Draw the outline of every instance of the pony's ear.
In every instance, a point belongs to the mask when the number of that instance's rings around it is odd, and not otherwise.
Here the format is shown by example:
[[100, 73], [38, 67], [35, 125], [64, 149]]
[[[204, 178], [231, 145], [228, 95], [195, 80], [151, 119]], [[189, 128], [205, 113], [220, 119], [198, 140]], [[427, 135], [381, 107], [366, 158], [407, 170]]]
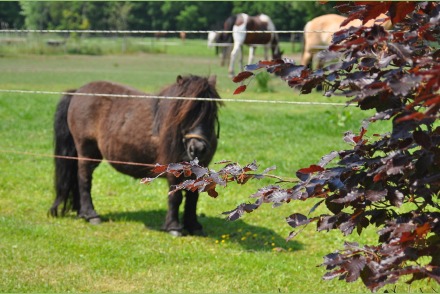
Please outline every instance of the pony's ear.
[[178, 75], [176, 79], [177, 84], [181, 85], [182, 83], [183, 78], [182, 77], [181, 75]]
[[210, 75], [208, 79], [208, 83], [212, 86], [215, 87], [216, 85], [216, 75]]

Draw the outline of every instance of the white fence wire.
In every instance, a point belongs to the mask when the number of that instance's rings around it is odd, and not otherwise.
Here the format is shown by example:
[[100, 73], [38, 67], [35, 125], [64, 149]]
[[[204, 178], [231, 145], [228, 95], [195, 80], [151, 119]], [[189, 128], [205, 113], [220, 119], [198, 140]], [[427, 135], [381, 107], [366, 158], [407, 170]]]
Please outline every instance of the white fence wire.
[[[182, 33], [191, 34], [208, 34], [212, 32], [219, 33], [231, 33], [234, 31], [220, 30], [60, 30], [38, 29], [27, 29], [23, 30], [15, 29], [1, 29], [0, 33], [78, 33], [101, 34], [178, 34]], [[306, 31], [302, 30], [250, 30], [248, 31], [236, 31], [243, 33], [273, 33], [286, 34], [291, 33], [302, 34]], [[334, 31], [315, 30], [317, 31], [307, 31], [307, 33], [334, 33]]]
[[[119, 35], [135, 34], [139, 35], [144, 34], [196, 34], [223, 33], [232, 33], [232, 31], [218, 30], [44, 30], [28, 29], [24, 30], [12, 29], [1, 29], [0, 34], [21, 34], [25, 33], [36, 34], [54, 33], [59, 34], [68, 34], [72, 33], [89, 34], [121, 34]], [[247, 99], [221, 98], [220, 101], [226, 102], [239, 103], [277, 104], [294, 105], [327, 106], [357, 106], [352, 104], [344, 103], [321, 102], [303, 101], [269, 100]], [[121, 98], [151, 99], [174, 100], [188, 100], [211, 101], [218, 101], [220, 99], [208, 98], [181, 97], [148, 95], [134, 95], [112, 94], [88, 93], [80, 93], [76, 92], [75, 94], [85, 96], [103, 96]], [[31, 90], [9, 89], [0, 89], [0, 93], [30, 94], [33, 95], [64, 95], [73, 93], [60, 91], [43, 91]], [[29, 152], [13, 150], [4, 150], [0, 149], [0, 153], [6, 153], [20, 155], [26, 155], [36, 157], [47, 157], [56, 158], [51, 154], [41, 154]], [[240, 31], [248, 33], [267, 33], [290, 34], [305, 34], [304, 30], [279, 30], [277, 31]], [[95, 159], [71, 157], [62, 157], [66, 159], [99, 161]], [[114, 163], [123, 164], [142, 165], [144, 164], [129, 162], [115, 162]], [[335, 33], [328, 31], [307, 31], [307, 33]], [[232, 45], [220, 43], [211, 45], [221, 46]], [[144, 165], [147, 166], [154, 166], [152, 165]]]
[[[89, 93], [85, 93], [75, 92], [74, 95], [91, 96], [103, 96], [119, 98], [151, 99], [172, 100], [186, 100], [209, 101], [221, 101], [225, 102], [248, 103], [273, 104], [307, 105], [326, 106], [356, 106], [352, 104], [343, 103], [321, 102], [296, 101], [276, 100], [268, 100], [246, 99], [223, 98], [219, 99], [214, 98], [192, 97], [180, 97], [168, 96], [146, 95], [135, 95], [113, 94]], [[6, 89], [0, 89], [0, 93], [32, 94], [39, 95], [67, 95], [72, 94], [71, 92], [55, 91], [42, 91], [28, 90]]]

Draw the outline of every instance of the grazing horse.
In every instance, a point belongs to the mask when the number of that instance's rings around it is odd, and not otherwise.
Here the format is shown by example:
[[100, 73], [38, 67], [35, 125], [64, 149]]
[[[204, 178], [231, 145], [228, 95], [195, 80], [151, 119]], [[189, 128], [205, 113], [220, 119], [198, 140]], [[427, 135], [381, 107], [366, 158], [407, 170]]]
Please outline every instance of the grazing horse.
[[[251, 64], [253, 59], [256, 45], [264, 45], [264, 54], [266, 61], [268, 58], [268, 50], [271, 49], [273, 59], [280, 59], [282, 54], [279, 47], [279, 41], [278, 34], [274, 33], [276, 29], [271, 19], [267, 15], [261, 14], [257, 16], [250, 16], [244, 13], [240, 13], [227, 19], [223, 28], [227, 31], [232, 31], [233, 48], [231, 52], [228, 72], [230, 77], [234, 77], [234, 67], [236, 59], [238, 58], [240, 63], [241, 69], [243, 69], [242, 46], [245, 44], [250, 46], [248, 60], [248, 64]], [[252, 33], [247, 31], [272, 31], [269, 33]]]
[[[335, 14], [325, 14], [317, 17], [307, 22], [304, 28], [303, 49], [301, 64], [312, 68], [313, 57], [314, 53], [328, 48], [331, 43], [332, 39], [334, 33], [340, 30], [354, 26], [358, 27], [362, 25], [362, 21], [358, 19], [353, 20], [344, 26], [341, 26], [342, 22], [346, 20], [346, 17]], [[375, 19], [368, 21], [364, 26], [370, 27], [374, 25], [376, 21], [382, 20], [381, 24], [385, 29], [389, 29], [392, 23], [388, 20], [384, 22], [384, 19], [389, 18], [384, 14], [382, 14]], [[317, 68], [322, 68], [323, 64], [322, 60], [318, 59], [317, 64]]]
[[[53, 216], [59, 216], [59, 207], [62, 203], [61, 216], [71, 209], [77, 212], [78, 217], [83, 218], [93, 224], [99, 224], [101, 220], [93, 205], [91, 194], [92, 174], [102, 158], [106, 159], [117, 171], [135, 178], [156, 177], [152, 171], [155, 163], [166, 164], [198, 159], [201, 164], [207, 166], [211, 160], [216, 149], [219, 124], [217, 115], [221, 100], [215, 88], [215, 76], [209, 79], [196, 76], [178, 77], [176, 82], [162, 90], [157, 96], [180, 97], [202, 97], [215, 99], [204, 101], [195, 99], [123, 98], [114, 96], [121, 95], [147, 95], [142, 92], [127, 86], [105, 81], [97, 81], [89, 83], [76, 90], [71, 91], [62, 97], [57, 107], [54, 124], [55, 138], [55, 178], [56, 198], [49, 212]], [[197, 221], [196, 208], [199, 195], [197, 191], [187, 191], [182, 225], [179, 221], [179, 207], [183, 200], [182, 192], [178, 191], [168, 195], [168, 209], [163, 229], [174, 235], [180, 235], [184, 232], [197, 235], [203, 234], [202, 225]], [[171, 175], [166, 175], [170, 188], [184, 180], [182, 176], [178, 178]]]

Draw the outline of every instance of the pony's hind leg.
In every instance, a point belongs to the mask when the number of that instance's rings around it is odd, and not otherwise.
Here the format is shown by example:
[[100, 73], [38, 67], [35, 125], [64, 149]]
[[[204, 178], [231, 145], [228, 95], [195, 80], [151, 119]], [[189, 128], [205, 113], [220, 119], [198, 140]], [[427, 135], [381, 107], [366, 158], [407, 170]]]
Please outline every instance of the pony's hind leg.
[[78, 164], [78, 185], [80, 197], [79, 204], [78, 217], [83, 218], [92, 224], [98, 224], [102, 222], [94, 207], [91, 195], [92, 181], [92, 176], [93, 172], [100, 163], [96, 161], [86, 160], [89, 158], [100, 160], [103, 158], [99, 151], [97, 151], [86, 155], [83, 153], [79, 153], [79, 157], [84, 159], [79, 159]]

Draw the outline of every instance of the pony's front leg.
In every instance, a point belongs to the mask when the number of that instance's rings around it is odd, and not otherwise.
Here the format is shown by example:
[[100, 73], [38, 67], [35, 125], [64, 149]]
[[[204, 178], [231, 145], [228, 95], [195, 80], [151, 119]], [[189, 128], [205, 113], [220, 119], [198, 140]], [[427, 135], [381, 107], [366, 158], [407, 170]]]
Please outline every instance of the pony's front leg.
[[195, 192], [187, 191], [185, 196], [185, 205], [183, 218], [183, 222], [184, 228], [190, 235], [205, 236], [205, 234], [203, 231], [202, 225], [198, 222], [197, 217], [197, 205], [199, 194], [196, 190]]
[[[168, 208], [164, 224], [162, 229], [168, 232], [172, 235], [177, 236], [182, 236], [183, 226], [179, 222], [179, 208], [182, 202], [183, 198], [182, 191], [179, 190], [172, 193], [169, 193], [168, 198]], [[173, 185], [177, 184], [176, 178], [170, 178], [174, 176], [169, 176], [168, 180], [170, 187], [170, 192], [173, 188]]]
[[78, 163], [78, 179], [80, 200], [79, 203], [78, 217], [83, 218], [92, 224], [100, 224], [101, 220], [94, 207], [91, 195], [92, 181], [92, 174], [94, 170], [98, 165], [98, 164], [80, 160]]

